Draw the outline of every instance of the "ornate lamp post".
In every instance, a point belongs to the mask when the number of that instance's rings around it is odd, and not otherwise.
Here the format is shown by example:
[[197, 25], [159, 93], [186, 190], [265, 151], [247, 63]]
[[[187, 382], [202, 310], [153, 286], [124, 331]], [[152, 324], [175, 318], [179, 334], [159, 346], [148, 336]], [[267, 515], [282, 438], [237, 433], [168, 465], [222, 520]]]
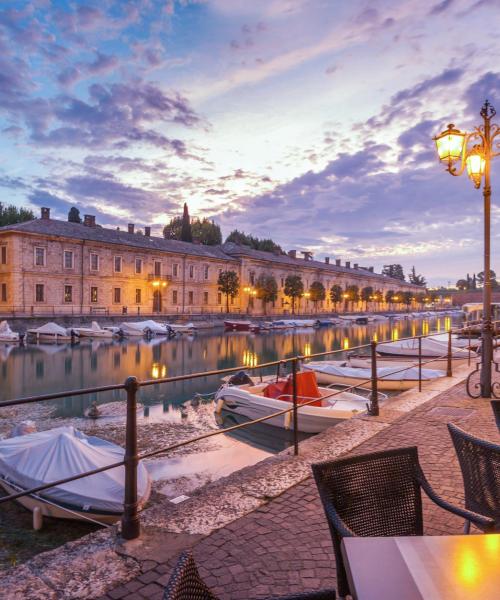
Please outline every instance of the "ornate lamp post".
[[[491, 193], [490, 178], [491, 159], [500, 155], [500, 140], [494, 143], [495, 138], [500, 135], [500, 126], [490, 123], [496, 112], [492, 105], [486, 100], [480, 111], [480, 115], [483, 120], [483, 124], [474, 128], [470, 133], [460, 131], [451, 123], [445, 131], [433, 138], [436, 143], [439, 159], [447, 165], [446, 169], [452, 176], [459, 176], [466, 170], [476, 189], [480, 188], [484, 176], [483, 196], [484, 200], [484, 277], [483, 300], [482, 339], [482, 352], [480, 382], [480, 396], [484, 398], [491, 398], [492, 392], [493, 334], [491, 303], [490, 244]], [[460, 166], [455, 166], [458, 161]]]

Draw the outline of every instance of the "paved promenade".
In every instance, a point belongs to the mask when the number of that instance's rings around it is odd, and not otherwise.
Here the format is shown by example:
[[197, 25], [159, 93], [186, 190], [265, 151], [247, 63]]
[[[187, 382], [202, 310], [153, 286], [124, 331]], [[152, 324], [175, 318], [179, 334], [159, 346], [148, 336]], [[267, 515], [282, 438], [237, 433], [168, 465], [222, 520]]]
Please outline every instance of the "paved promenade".
[[[201, 574], [206, 582], [221, 599], [258, 598], [301, 591], [310, 591], [325, 587], [336, 587], [334, 558], [328, 529], [313, 480], [308, 478], [262, 506], [201, 539], [186, 539], [186, 545], [191, 545]], [[446, 426], [446, 422], [452, 422], [478, 436], [498, 442], [500, 438], [489, 401], [468, 399], [463, 382], [401, 416], [392, 414], [389, 409], [381, 411], [380, 422], [390, 424], [346, 454], [361, 454], [389, 448], [417, 445], [423, 469], [434, 488], [447, 499], [463, 506], [463, 487], [458, 465]], [[108, 592], [102, 599], [125, 600], [160, 599], [178, 552], [159, 562], [148, 560], [140, 562], [141, 574]], [[461, 533], [463, 521], [431, 504], [424, 497], [425, 533], [436, 535]]]

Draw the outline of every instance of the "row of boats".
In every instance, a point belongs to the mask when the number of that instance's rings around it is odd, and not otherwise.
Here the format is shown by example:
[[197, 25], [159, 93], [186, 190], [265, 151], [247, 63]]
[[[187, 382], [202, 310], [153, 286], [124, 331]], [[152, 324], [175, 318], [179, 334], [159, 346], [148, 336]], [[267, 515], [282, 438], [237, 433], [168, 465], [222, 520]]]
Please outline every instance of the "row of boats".
[[94, 320], [89, 327], [77, 326], [65, 327], [53, 322], [49, 322], [37, 328], [31, 328], [27, 330], [25, 336], [13, 331], [7, 321], [0, 321], [0, 343], [17, 343], [24, 340], [37, 343], [62, 343], [78, 341], [79, 338], [108, 339], [115, 337], [137, 337], [164, 336], [171, 337], [185, 333], [191, 334], [194, 330], [193, 323], [183, 324], [166, 324], [157, 322], [153, 320], [145, 320], [137, 322], [124, 322], [117, 326], [108, 326], [102, 327]]

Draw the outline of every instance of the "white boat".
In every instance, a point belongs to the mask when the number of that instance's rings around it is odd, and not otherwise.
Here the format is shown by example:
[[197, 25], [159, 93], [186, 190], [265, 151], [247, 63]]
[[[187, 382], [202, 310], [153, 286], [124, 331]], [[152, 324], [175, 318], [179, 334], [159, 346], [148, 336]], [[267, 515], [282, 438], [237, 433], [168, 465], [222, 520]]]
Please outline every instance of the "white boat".
[[[51, 430], [18, 436], [0, 441], [0, 484], [8, 494], [28, 489], [65, 478], [79, 472], [90, 471], [123, 460], [124, 454], [123, 448], [100, 438], [86, 435], [73, 427], [60, 427]], [[20, 497], [17, 501], [31, 511], [38, 506], [44, 516], [68, 519], [84, 520], [88, 517], [101, 523], [115, 523], [123, 513], [125, 468], [121, 466], [80, 479], [46, 489], [34, 494]], [[151, 488], [150, 478], [144, 465], [141, 461], [138, 466], [138, 497], [141, 508], [149, 498]]]
[[9, 326], [7, 320], [0, 321], [0, 342], [5, 343], [5, 342], [12, 343], [19, 343], [20, 339], [19, 333], [12, 331]]
[[[407, 368], [418, 367], [418, 357], [404, 356], [377, 356], [377, 367], [387, 367], [402, 368], [407, 365]], [[434, 370], [446, 371], [447, 367], [447, 358], [442, 358], [422, 357], [422, 368]], [[367, 368], [371, 368], [371, 357], [368, 355], [358, 355], [354, 354], [349, 356], [349, 365], [353, 367]], [[452, 359], [452, 368], [463, 366], [468, 364], [468, 357], [465, 358]], [[474, 364], [473, 360], [478, 357], [474, 353], [471, 353], [471, 364]]]
[[318, 319], [282, 319], [274, 322], [276, 324], [284, 325], [288, 327], [315, 327], [318, 323]]
[[81, 337], [102, 338], [109, 339], [113, 337], [114, 333], [108, 329], [101, 328], [96, 321], [92, 321], [91, 327], [74, 327], [71, 329]]
[[62, 343], [74, 340], [76, 336], [72, 334], [70, 329], [66, 329], [53, 322], [49, 322], [38, 328], [27, 329], [27, 333], [28, 341], [33, 341], [47, 343]]
[[[419, 351], [418, 339], [413, 338], [402, 340], [384, 343], [377, 344], [377, 352], [380, 354], [394, 356], [405, 356], [418, 357]], [[430, 338], [421, 338], [422, 357], [446, 357], [448, 350], [447, 344]], [[468, 358], [468, 350], [452, 346], [452, 358]]]
[[119, 329], [120, 333], [125, 337], [143, 337], [147, 333], [142, 325], [138, 323], [128, 322], [124, 322], [120, 324]]
[[147, 320], [134, 324], [142, 326], [144, 331], [156, 335], [163, 335], [172, 336], [172, 331], [170, 325], [158, 323], [157, 321], [151, 320]]
[[[303, 365], [303, 370], [310, 370], [315, 372], [318, 383], [327, 385], [338, 384], [349, 386], [358, 385], [364, 387], [371, 387], [371, 367], [352, 367], [348, 361], [321, 361], [319, 362], [311, 362]], [[377, 388], [383, 390], [394, 390], [399, 391], [409, 389], [418, 385], [419, 377], [419, 367], [405, 367], [404, 363], [396, 366], [377, 366]], [[422, 368], [421, 372], [422, 380], [425, 381], [440, 378], [446, 376], [445, 371]]]
[[[319, 387], [318, 405], [309, 405], [298, 407], [298, 431], [309, 433], [318, 433], [333, 425], [366, 411], [367, 398], [348, 392], [340, 392], [333, 390]], [[216, 411], [220, 412], [224, 409], [254, 419], [260, 418], [291, 407], [291, 395], [285, 394], [277, 398], [272, 398], [264, 396], [266, 388], [271, 384], [264, 382], [256, 385], [249, 384], [238, 386], [227, 384], [221, 387], [217, 392], [215, 398], [217, 405]], [[265, 423], [286, 429], [293, 428], [292, 412], [271, 418]], [[311, 396], [298, 396], [299, 402], [311, 400]]]
[[172, 322], [169, 326], [174, 333], [179, 334], [193, 334], [196, 330], [195, 325], [192, 323], [180, 324], [172, 324]]

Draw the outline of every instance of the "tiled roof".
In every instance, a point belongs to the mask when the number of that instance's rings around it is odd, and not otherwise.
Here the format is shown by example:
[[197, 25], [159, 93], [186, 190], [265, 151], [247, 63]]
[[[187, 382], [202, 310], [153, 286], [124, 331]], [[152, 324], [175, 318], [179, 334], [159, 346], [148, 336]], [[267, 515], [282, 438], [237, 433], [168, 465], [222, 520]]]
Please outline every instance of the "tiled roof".
[[232, 242], [222, 244], [224, 252], [232, 256], [246, 256], [253, 259], [276, 263], [301, 268], [307, 267], [313, 269], [327, 270], [333, 273], [343, 273], [352, 276], [357, 276], [375, 281], [394, 283], [401, 285], [412, 287], [419, 287], [412, 284], [370, 271], [361, 267], [354, 269], [314, 260], [306, 260], [292, 257], [287, 254], [277, 254], [253, 249], [247, 246], [238, 245]]
[[52, 219], [36, 219], [31, 221], [0, 227], [0, 234], [10, 231], [15, 231], [33, 234], [62, 236], [61, 237], [124, 245], [145, 249], [204, 257], [213, 259], [228, 260], [236, 260], [223, 252], [221, 246], [209, 246], [165, 239], [161, 237], [147, 236], [120, 230], [109, 229], [98, 226], [92, 227], [77, 223]]

